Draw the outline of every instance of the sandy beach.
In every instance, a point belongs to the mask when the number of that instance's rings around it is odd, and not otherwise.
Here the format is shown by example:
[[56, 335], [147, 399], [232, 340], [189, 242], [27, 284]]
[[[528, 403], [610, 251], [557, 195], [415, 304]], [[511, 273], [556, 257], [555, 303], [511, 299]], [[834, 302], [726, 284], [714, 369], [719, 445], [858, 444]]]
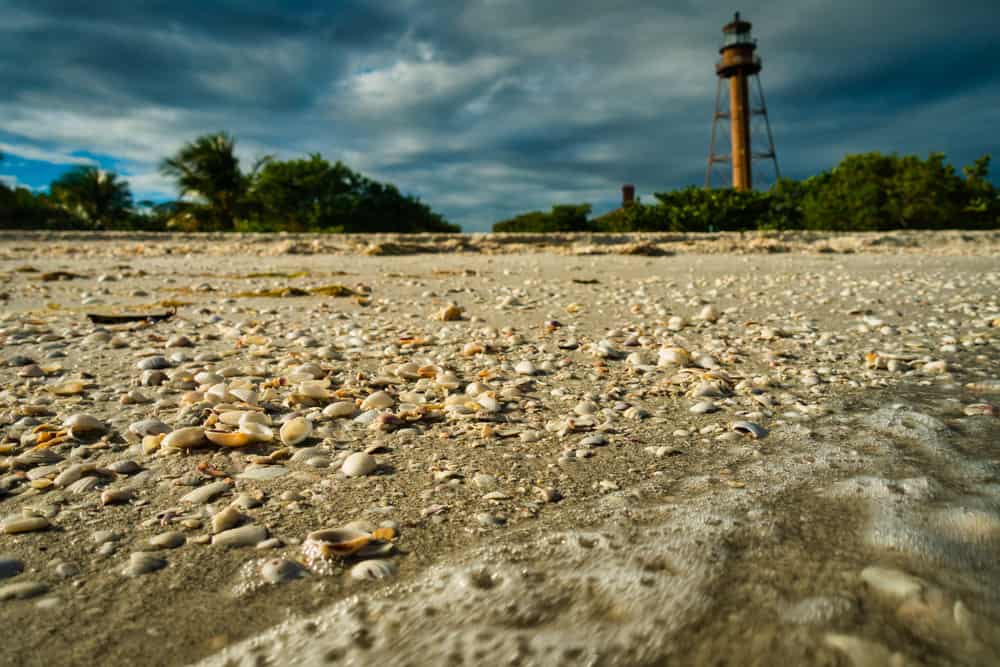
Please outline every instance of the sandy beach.
[[0, 620], [8, 638], [0, 652], [1, 664], [209, 665], [312, 664], [486, 665], [994, 665], [1000, 663], [1000, 233], [781, 234], [378, 237], [36, 233], [0, 235], [0, 349]]

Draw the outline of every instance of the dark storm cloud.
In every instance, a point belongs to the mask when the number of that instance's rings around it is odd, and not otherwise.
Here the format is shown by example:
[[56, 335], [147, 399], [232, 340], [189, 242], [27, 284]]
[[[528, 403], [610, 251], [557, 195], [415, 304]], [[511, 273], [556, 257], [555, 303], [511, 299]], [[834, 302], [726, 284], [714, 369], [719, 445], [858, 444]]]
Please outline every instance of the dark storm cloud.
[[[225, 128], [237, 136], [243, 157], [269, 152], [283, 156], [318, 151], [413, 192], [469, 229], [482, 229], [497, 218], [558, 202], [583, 201], [614, 205], [621, 182], [634, 182], [642, 194], [702, 182], [716, 82], [713, 67], [728, 11], [693, 2], [577, 0], [337, 2], [47, 2], [16, 0], [0, 8], [0, 140], [62, 153], [84, 150], [125, 160], [137, 191], [168, 193], [169, 185], [155, 173], [156, 161], [199, 133]], [[872, 149], [922, 153], [939, 148], [960, 163], [998, 147], [989, 113], [1000, 101], [1000, 82], [988, 54], [1000, 26], [992, 2], [854, 1], [801, 3], [786, 0], [741, 10], [754, 24], [765, 66], [762, 74], [784, 173], [801, 177], [831, 166], [846, 152]]]

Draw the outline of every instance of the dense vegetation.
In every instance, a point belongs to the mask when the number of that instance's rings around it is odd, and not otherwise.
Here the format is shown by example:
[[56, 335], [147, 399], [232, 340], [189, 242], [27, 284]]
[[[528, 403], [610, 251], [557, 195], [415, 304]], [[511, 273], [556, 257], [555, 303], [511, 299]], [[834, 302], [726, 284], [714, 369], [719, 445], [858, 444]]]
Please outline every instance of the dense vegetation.
[[89, 166], [75, 167], [51, 183], [48, 193], [36, 193], [24, 188], [12, 188], [0, 182], [0, 228], [36, 229], [234, 231], [353, 232], [457, 232], [461, 230], [414, 197], [401, 194], [395, 186], [368, 179], [339, 162], [332, 165], [317, 154], [305, 159], [281, 161], [268, 157], [258, 160], [248, 172], [243, 170], [236, 155], [234, 139], [223, 132], [196, 138], [159, 164], [161, 172], [175, 181], [179, 195], [178, 200], [158, 203], [143, 201], [135, 205], [128, 183], [114, 173]]
[[835, 168], [803, 181], [781, 180], [769, 191], [708, 190], [694, 187], [655, 194], [656, 204], [635, 203], [595, 219], [588, 219], [589, 205], [555, 206], [551, 212], [531, 212], [493, 225], [494, 231], [525, 232], [581, 231], [625, 232], [630, 231], [725, 231], [765, 229], [784, 230], [883, 231], [899, 229], [983, 229], [1000, 227], [1000, 193], [988, 179], [989, 155], [964, 168], [962, 177], [936, 152], [925, 159], [870, 153], [848, 156]]

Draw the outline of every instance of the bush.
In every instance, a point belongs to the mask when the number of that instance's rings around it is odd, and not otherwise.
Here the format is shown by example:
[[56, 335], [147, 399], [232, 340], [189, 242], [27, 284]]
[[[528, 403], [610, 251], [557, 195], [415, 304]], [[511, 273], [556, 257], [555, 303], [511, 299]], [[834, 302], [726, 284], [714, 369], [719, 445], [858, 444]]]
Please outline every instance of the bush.
[[507, 220], [495, 223], [492, 228], [492, 232], [542, 233], [603, 231], [592, 221], [587, 220], [592, 209], [590, 204], [554, 205], [550, 212], [535, 211], [523, 214]]

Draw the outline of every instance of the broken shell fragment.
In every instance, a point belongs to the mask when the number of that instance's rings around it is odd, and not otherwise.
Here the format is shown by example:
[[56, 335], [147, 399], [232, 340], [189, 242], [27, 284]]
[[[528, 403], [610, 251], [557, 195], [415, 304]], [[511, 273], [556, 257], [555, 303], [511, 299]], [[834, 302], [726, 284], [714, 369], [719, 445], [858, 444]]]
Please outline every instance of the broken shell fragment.
[[731, 430], [737, 433], [748, 436], [754, 439], [761, 439], [767, 436], [768, 432], [765, 428], [753, 422], [745, 421], [737, 421], [732, 424]]
[[390, 560], [366, 560], [358, 563], [351, 569], [351, 577], [358, 581], [386, 579], [395, 575], [398, 571], [398, 566]]

